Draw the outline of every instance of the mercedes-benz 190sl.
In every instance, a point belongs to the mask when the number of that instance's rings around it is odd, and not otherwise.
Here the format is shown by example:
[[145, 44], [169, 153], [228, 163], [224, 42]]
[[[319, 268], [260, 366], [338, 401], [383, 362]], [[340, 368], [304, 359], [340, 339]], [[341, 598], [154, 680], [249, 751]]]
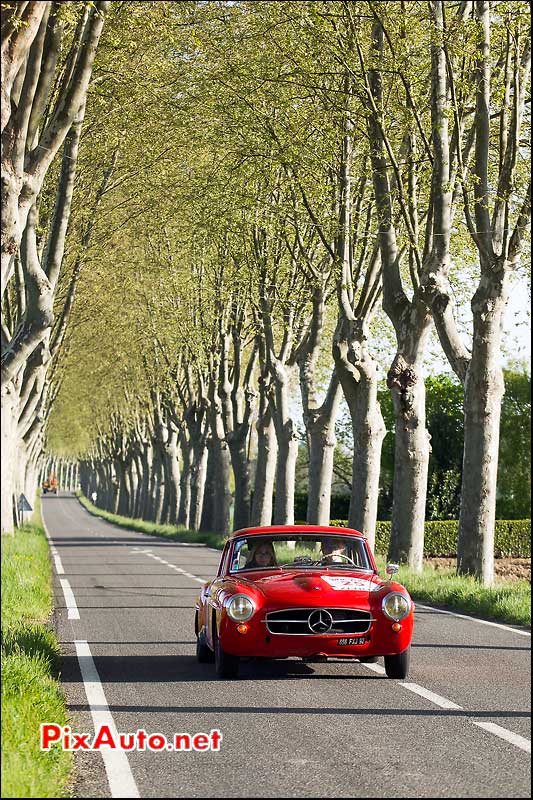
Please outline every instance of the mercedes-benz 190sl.
[[407, 677], [414, 620], [414, 604], [405, 588], [391, 577], [398, 569], [397, 565], [387, 564], [385, 580], [379, 576], [371, 549], [365, 537], [354, 529], [296, 525], [243, 529], [232, 534], [223, 550], [216, 578], [204, 584], [196, 606], [195, 627], [198, 662], [214, 661], [217, 676], [222, 679], [238, 677], [240, 659], [253, 657], [277, 659], [299, 657], [308, 662], [318, 662], [333, 658], [373, 662], [383, 656], [386, 676], [399, 679]]

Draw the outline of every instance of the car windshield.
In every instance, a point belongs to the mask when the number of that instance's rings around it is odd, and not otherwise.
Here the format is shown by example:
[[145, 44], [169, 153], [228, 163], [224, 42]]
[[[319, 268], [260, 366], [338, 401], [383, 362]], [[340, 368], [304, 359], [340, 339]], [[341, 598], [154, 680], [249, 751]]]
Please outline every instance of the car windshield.
[[263, 536], [253, 536], [236, 539], [233, 548], [230, 567], [231, 572], [259, 569], [266, 570], [273, 570], [282, 568], [301, 569], [317, 568], [321, 569], [355, 569], [372, 571], [364, 541], [356, 536], [338, 536], [323, 534], [296, 534], [292, 533]]

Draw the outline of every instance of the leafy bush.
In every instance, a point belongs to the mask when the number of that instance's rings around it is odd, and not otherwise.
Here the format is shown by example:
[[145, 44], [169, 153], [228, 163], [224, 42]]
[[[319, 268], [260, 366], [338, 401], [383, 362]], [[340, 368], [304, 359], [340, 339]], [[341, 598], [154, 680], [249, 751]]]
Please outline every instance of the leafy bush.
[[[495, 557], [504, 557], [527, 558], [531, 556], [531, 520], [497, 520], [495, 527]], [[424, 555], [428, 557], [455, 557], [457, 552], [458, 520], [440, 520], [438, 521], [426, 521], [425, 526]], [[377, 521], [375, 552], [386, 554], [389, 546], [391, 522], [387, 521]], [[347, 520], [344, 519], [331, 520], [331, 526], [347, 527]]]

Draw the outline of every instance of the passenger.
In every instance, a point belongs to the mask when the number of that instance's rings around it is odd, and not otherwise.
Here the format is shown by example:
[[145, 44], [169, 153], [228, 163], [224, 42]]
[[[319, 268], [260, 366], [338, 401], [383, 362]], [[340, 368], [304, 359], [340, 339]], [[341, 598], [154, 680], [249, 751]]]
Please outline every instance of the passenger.
[[254, 545], [252, 548], [244, 568], [264, 568], [273, 566], [277, 566], [276, 556], [272, 544], [269, 542], [264, 542]]

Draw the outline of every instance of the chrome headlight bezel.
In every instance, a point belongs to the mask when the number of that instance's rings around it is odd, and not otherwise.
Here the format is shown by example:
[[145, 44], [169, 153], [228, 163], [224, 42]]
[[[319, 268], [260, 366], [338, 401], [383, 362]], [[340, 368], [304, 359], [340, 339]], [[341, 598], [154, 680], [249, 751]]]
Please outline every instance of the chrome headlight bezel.
[[[390, 592], [386, 594], [382, 601], [381, 608], [384, 615], [389, 619], [396, 621], [400, 621], [406, 618], [409, 614], [411, 610], [411, 601], [405, 594], [395, 591], [397, 592]], [[396, 597], [401, 598], [405, 603], [405, 607], [403, 611], [396, 612], [394, 615], [387, 610], [387, 602]]]
[[[237, 623], [245, 622], [251, 618], [255, 612], [256, 606], [253, 600], [247, 594], [240, 593], [232, 596], [227, 603], [226, 611], [231, 620]], [[232, 612], [235, 606], [236, 601], [242, 601], [242, 600], [246, 601], [249, 605], [248, 611], [242, 616], [235, 616]]]

